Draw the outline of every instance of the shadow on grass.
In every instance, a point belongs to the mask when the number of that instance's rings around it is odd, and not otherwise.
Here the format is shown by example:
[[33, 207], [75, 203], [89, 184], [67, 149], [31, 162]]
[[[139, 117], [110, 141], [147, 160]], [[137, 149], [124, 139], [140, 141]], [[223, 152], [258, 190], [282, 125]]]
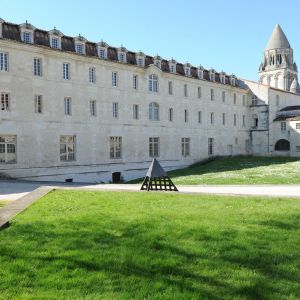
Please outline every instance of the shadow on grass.
[[[120, 292], [120, 286], [133, 295], [138, 291], [141, 285], [145, 285], [151, 293], [157, 293], [156, 286], [159, 285], [161, 290], [170, 289], [178, 294], [186, 295], [191, 300], [191, 294], [201, 298], [214, 299], [221, 299], [239, 297], [247, 299], [271, 299], [274, 293], [280, 292], [277, 285], [270, 284], [271, 280], [287, 280], [293, 284], [299, 284], [300, 276], [291, 271], [282, 271], [278, 266], [282, 264], [287, 266], [296, 264], [297, 258], [284, 254], [278, 256], [256, 246], [254, 240], [248, 243], [238, 240], [238, 232], [234, 230], [223, 230], [217, 234], [208, 230], [189, 230], [190, 238], [197, 246], [193, 250], [189, 250], [184, 243], [180, 244], [178, 239], [167, 236], [163, 232], [153, 235], [154, 223], [123, 223], [115, 220], [113, 228], [119, 228], [117, 233], [109, 232], [110, 228], [103, 227], [101, 221], [94, 222], [82, 221], [70, 221], [48, 226], [42, 222], [28, 223], [24, 226], [16, 224], [6, 231], [23, 238], [19, 241], [23, 248], [14, 247], [12, 243], [0, 243], [0, 262], [10, 262], [13, 269], [14, 261], [22, 260], [22, 272], [34, 277], [32, 273], [40, 278], [37, 285], [44, 285], [47, 289], [47, 281], [43, 282], [43, 277], [47, 276], [46, 271], [52, 270], [56, 272], [57, 280], [60, 280], [60, 271], [67, 269], [74, 282], [79, 281], [85, 276], [85, 282], [83, 286], [77, 285], [85, 294], [87, 286], [94, 284], [96, 274], [103, 274], [107, 278], [113, 279], [116, 283], [114, 292]], [[244, 278], [246, 283], [242, 282], [237, 273], [243, 269], [250, 271], [255, 278]], [[60, 284], [62, 289], [70, 289], [69, 283], [61, 280]], [[235, 279], [240, 284], [232, 284]], [[18, 287], [17, 281], [14, 288]], [[114, 289], [112, 286], [106, 289]], [[255, 237], [258, 231], [254, 233]]]

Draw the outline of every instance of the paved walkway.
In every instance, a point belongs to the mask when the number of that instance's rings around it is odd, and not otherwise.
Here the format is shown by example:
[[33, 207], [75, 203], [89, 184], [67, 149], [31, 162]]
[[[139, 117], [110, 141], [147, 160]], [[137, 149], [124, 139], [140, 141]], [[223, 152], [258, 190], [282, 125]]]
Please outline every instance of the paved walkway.
[[[216, 194], [231, 195], [246, 195], [275, 196], [296, 197], [300, 197], [300, 185], [197, 185], [189, 186], [185, 185], [183, 186], [178, 186], [179, 192], [190, 193]], [[93, 185], [87, 184], [61, 183], [51, 183], [15, 181], [0, 181], [0, 200], [16, 200], [24, 196], [38, 188], [43, 186], [47, 187], [87, 190], [91, 190], [132, 191], [136, 191], [140, 190], [140, 184], [97, 184]]]

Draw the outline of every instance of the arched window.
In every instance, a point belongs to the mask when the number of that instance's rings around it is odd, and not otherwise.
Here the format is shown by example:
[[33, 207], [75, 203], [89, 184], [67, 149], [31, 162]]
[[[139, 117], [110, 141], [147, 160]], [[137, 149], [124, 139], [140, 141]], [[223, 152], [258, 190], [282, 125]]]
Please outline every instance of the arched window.
[[290, 142], [288, 140], [284, 139], [281, 139], [277, 141], [275, 145], [275, 151], [289, 151], [290, 149]]
[[155, 75], [153, 74], [149, 76], [149, 91], [154, 92], [158, 92], [158, 77]]
[[159, 119], [159, 105], [157, 103], [153, 102], [152, 101], [149, 105], [149, 120], [154, 121], [158, 121]]

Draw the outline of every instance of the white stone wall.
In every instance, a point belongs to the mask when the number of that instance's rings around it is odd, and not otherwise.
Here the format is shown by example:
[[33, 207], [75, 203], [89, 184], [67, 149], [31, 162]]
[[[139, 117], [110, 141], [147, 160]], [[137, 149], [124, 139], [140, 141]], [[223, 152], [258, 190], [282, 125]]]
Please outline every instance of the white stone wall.
[[[247, 96], [247, 90], [227, 85], [162, 72], [153, 65], [146, 68], [77, 55], [47, 48], [10, 41], [0, 40], [0, 51], [9, 52], [9, 72], [0, 72], [0, 92], [6, 92], [10, 94], [11, 103], [10, 112], [0, 111], [0, 135], [17, 134], [17, 164], [0, 164], [0, 174], [18, 178], [40, 180], [64, 180], [72, 177], [74, 181], [98, 182], [111, 180], [111, 172], [121, 171], [125, 180], [144, 175], [150, 163], [148, 144], [149, 137], [160, 137], [160, 155], [159, 160], [166, 169], [173, 169], [189, 165], [208, 157], [208, 137], [215, 138], [215, 155], [246, 154], [245, 140], [249, 139], [249, 130], [251, 123], [248, 106], [243, 106], [243, 95]], [[76, 135], [76, 162], [61, 162], [59, 154], [59, 135]], [[122, 136], [122, 159], [109, 159], [109, 136]], [[160, 121], [154, 122], [148, 120], [148, 104], [154, 101], [160, 105]], [[159, 76], [159, 93], [148, 93], [148, 77], [151, 73]], [[181, 137], [191, 137], [191, 155], [185, 158], [181, 155]], [[36, 56], [42, 59], [42, 77], [33, 76], [33, 60]], [[37, 93], [43, 96], [43, 114], [36, 114], [34, 108], [34, 97]], [[62, 65], [65, 61], [71, 65], [71, 80], [62, 80]], [[64, 116], [64, 97], [72, 97], [72, 116]], [[88, 83], [88, 69], [91, 65], [96, 68], [96, 84]], [[97, 116], [90, 116], [89, 99], [97, 100]], [[112, 119], [112, 102], [119, 102], [119, 119]], [[140, 120], [133, 120], [132, 104], [139, 104], [140, 112]], [[112, 87], [111, 76], [112, 71], [118, 72], [118, 87]], [[132, 89], [133, 73], [139, 76], [138, 90]], [[174, 122], [168, 122], [168, 110], [171, 106], [174, 110]], [[168, 81], [173, 81], [173, 95], [168, 95]], [[189, 115], [188, 123], [184, 123], [184, 109], [188, 109]], [[188, 98], [184, 97], [183, 86], [188, 83]], [[202, 97], [198, 100], [197, 89], [200, 85], [202, 90]], [[198, 111], [202, 111], [202, 123], [198, 124]], [[210, 124], [210, 112], [214, 112], [214, 125]], [[214, 101], [210, 100], [210, 88], [214, 89]], [[222, 125], [222, 113], [226, 113], [226, 125]], [[222, 91], [226, 91], [226, 102], [222, 103]], [[237, 126], [233, 125], [233, 114], [237, 114]], [[242, 115], [246, 115], [246, 127], [242, 125]], [[233, 93], [237, 94], [237, 104], [233, 103]], [[228, 153], [228, 145], [232, 145], [232, 153]]]

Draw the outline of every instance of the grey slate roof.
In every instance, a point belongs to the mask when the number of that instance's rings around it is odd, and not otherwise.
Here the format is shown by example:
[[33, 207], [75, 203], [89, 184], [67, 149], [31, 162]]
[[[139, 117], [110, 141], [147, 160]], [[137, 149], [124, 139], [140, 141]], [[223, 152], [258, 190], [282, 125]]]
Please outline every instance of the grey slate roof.
[[287, 38], [283, 31], [282, 30], [279, 24], [276, 24], [276, 25], [272, 33], [265, 50], [277, 49], [284, 48], [291, 48]]

